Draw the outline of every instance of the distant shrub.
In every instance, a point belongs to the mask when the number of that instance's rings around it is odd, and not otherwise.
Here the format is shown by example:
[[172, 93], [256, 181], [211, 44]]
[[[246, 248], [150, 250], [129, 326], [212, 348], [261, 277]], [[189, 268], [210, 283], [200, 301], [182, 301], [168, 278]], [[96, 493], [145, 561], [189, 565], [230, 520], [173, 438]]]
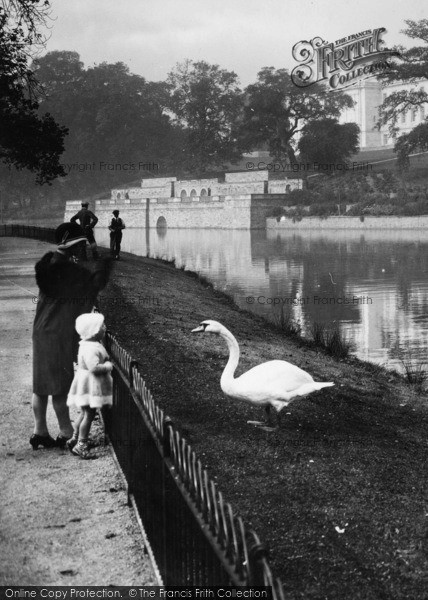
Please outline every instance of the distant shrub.
[[389, 201], [389, 194], [379, 192], [375, 192], [368, 195], [367, 196], [367, 200], [370, 200], [371, 205], [372, 204], [377, 204], [388, 203]]
[[302, 207], [298, 207], [296, 208], [288, 208], [290, 209], [285, 208], [284, 211], [284, 216], [288, 218], [293, 220], [293, 222], [297, 220], [299, 221], [301, 220], [303, 216], [308, 214]]
[[422, 199], [417, 202], [418, 206], [418, 214], [423, 215], [421, 214], [425, 215], [428, 214], [428, 200], [427, 198], [423, 198], [425, 199]]
[[301, 205], [309, 205], [319, 200], [319, 194], [311, 189], [306, 189], [302, 190], [293, 190], [287, 195], [287, 199], [290, 204]]
[[[356, 172], [350, 171], [338, 177], [319, 176], [310, 180], [311, 189], [291, 192], [289, 196], [296, 205], [308, 204], [310, 208], [310, 215], [325, 218], [329, 216], [338, 214], [337, 204], [341, 203], [340, 214], [351, 216], [373, 215], [380, 216], [399, 215], [414, 216], [428, 214], [428, 188], [426, 182], [426, 171], [420, 168], [419, 179], [415, 182], [416, 177], [414, 170], [406, 175], [390, 169], [386, 169], [380, 172]], [[341, 204], [354, 204], [349, 211], [345, 212]]]
[[400, 206], [396, 206], [396, 213], [401, 215], [408, 216], [413, 216], [424, 215], [428, 214], [428, 200], [420, 200], [418, 201], [409, 201], [405, 203]]
[[383, 178], [380, 174], [376, 174], [372, 176], [372, 189], [377, 192], [382, 191], [384, 184]]
[[409, 194], [407, 190], [402, 188], [401, 188], [397, 190], [397, 203], [401, 204], [401, 205], [405, 204], [408, 200], [409, 198]]
[[268, 217], [274, 218], [272, 217], [280, 217], [285, 214], [284, 208], [282, 207], [275, 207], [269, 212]]
[[402, 208], [402, 213], [400, 214], [407, 216], [416, 216], [421, 213], [419, 213], [419, 207], [417, 202], [409, 202], [405, 204], [404, 204]]
[[396, 207], [391, 204], [375, 204], [370, 207], [367, 207], [364, 211], [364, 213], [369, 215], [376, 216], [390, 216], [396, 214]]
[[363, 209], [362, 205], [359, 203], [349, 208], [350, 209], [346, 212], [346, 216], [360, 216]]
[[310, 206], [309, 214], [312, 216], [317, 216], [326, 217], [332, 215], [336, 215], [338, 211], [336, 204], [330, 203], [323, 203], [319, 204], [314, 204]]

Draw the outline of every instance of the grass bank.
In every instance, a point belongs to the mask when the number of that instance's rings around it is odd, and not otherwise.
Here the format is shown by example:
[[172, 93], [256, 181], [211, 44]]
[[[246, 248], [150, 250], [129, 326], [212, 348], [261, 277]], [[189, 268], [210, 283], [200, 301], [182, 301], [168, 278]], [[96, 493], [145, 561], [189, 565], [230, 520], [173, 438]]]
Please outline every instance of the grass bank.
[[[425, 599], [428, 576], [427, 424], [426, 397], [419, 394], [399, 376], [349, 358], [338, 361], [295, 337], [287, 337], [263, 319], [238, 309], [231, 300], [202, 281], [164, 262], [123, 254], [123, 261], [117, 263], [110, 284], [101, 297], [101, 309], [107, 316], [109, 328], [140, 363], [140, 369], [157, 401], [183, 432], [227, 498], [269, 546], [272, 570], [283, 579], [287, 599]], [[334, 381], [336, 386], [295, 402], [283, 411], [281, 428], [271, 434], [247, 425], [247, 420], [260, 419], [262, 410], [225, 398], [220, 388], [220, 377], [228, 356], [227, 347], [219, 337], [189, 333], [202, 319], [217, 319], [233, 332], [240, 343], [241, 357], [237, 375], [262, 362], [275, 358], [287, 360], [310, 372], [316, 380]]]

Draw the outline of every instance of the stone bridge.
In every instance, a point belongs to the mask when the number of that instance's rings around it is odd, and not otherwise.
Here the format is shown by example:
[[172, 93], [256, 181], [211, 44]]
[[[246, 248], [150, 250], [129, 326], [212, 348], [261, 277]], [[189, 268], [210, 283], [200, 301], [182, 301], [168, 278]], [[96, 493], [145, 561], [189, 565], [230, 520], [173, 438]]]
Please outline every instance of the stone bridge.
[[[182, 228], [216, 228], [239, 229], [266, 228], [266, 219], [274, 208], [286, 205], [288, 192], [292, 189], [301, 189], [302, 183], [299, 179], [269, 181], [267, 170], [241, 173], [226, 173], [224, 182], [214, 179], [188, 180], [177, 181], [176, 178], [156, 178], [142, 181], [141, 187], [134, 187], [112, 190], [110, 199], [97, 200], [91, 208], [99, 218], [99, 227], [107, 226], [112, 216], [112, 210], [118, 209], [127, 227], [155, 228], [159, 227]], [[80, 201], [69, 201], [66, 206], [65, 218], [67, 222], [80, 208]]]

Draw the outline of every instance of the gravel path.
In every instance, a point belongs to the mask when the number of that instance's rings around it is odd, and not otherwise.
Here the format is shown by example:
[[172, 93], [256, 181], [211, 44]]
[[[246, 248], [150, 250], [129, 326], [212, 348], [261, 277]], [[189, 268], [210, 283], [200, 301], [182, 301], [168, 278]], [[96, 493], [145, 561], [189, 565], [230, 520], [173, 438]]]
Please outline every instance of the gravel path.
[[[0, 352], [1, 361], [0, 380], [0, 486], [1, 491], [0, 552], [0, 585], [112, 585], [158, 585], [135, 518], [127, 503], [126, 493], [108, 449], [102, 445], [95, 449], [98, 460], [83, 461], [60, 449], [33, 451], [28, 441], [33, 427], [31, 404], [31, 331], [35, 308], [33, 297], [37, 295], [33, 265], [51, 247], [41, 242], [12, 238], [0, 238], [0, 298], [2, 302]], [[50, 404], [49, 411], [50, 432], [54, 438], [57, 434], [56, 420]], [[96, 438], [102, 442], [102, 431], [99, 423], [94, 427]]]

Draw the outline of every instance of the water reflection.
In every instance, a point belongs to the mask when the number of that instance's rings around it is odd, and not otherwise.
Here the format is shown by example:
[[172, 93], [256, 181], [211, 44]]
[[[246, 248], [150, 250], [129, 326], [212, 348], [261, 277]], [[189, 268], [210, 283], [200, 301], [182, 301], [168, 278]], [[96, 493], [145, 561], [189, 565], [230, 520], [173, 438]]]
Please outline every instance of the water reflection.
[[[316, 322], [331, 326], [334, 322], [356, 345], [356, 355], [361, 358], [397, 368], [401, 367], [400, 357], [410, 355], [414, 361], [425, 362], [428, 337], [428, 243], [423, 231], [370, 231], [363, 234], [359, 231], [322, 231], [310, 230], [296, 234], [286, 232], [229, 230], [183, 230], [162, 228], [157, 230], [127, 229], [124, 233], [122, 249], [136, 254], [176, 260], [176, 264], [205, 275], [219, 288], [233, 295], [238, 305], [273, 319], [277, 317], [281, 306], [301, 325], [303, 335], [310, 336], [312, 324]], [[98, 232], [98, 240], [107, 245], [108, 232]]]

